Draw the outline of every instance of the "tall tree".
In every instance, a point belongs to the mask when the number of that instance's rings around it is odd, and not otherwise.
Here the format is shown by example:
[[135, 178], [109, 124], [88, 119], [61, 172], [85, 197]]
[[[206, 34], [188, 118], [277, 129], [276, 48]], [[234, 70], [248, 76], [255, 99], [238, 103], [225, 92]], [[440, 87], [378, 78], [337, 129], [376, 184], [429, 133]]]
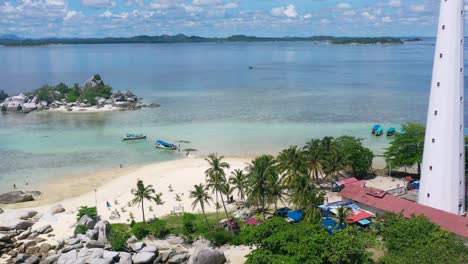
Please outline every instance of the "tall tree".
[[284, 204], [287, 194], [286, 189], [287, 189], [282, 180], [280, 177], [276, 176], [275, 178], [271, 177], [273, 178], [267, 182], [269, 183], [268, 189], [269, 187], [268, 194], [268, 201], [269, 203], [273, 203], [275, 208], [275, 213], [278, 209], [278, 205], [277, 207], [278, 202], [282, 202]]
[[230, 184], [232, 184], [234, 189], [238, 191], [238, 197], [243, 201], [245, 201], [245, 194], [247, 187], [247, 179], [246, 174], [244, 174], [243, 170], [239, 169], [237, 169], [232, 172], [230, 178], [229, 176], [229, 180]]
[[308, 169], [309, 176], [317, 182], [320, 178], [323, 172], [322, 167], [322, 154], [321, 140], [319, 139], [311, 139], [313, 140], [308, 141], [304, 147], [303, 149], [305, 156], [306, 162]]
[[369, 172], [372, 167], [373, 157], [374, 159], [374, 154], [371, 150], [367, 148], [362, 145], [362, 139], [350, 136], [342, 136], [335, 139], [335, 143], [341, 151], [345, 158], [345, 165], [352, 173], [356, 177], [361, 179], [368, 175]]
[[303, 176], [298, 179], [298, 183], [295, 188], [290, 191], [290, 200], [297, 208], [301, 208], [303, 211], [303, 221], [310, 223], [317, 223], [321, 221], [322, 217], [320, 210], [318, 206], [323, 204], [325, 196], [325, 193], [317, 189], [315, 184], [312, 179], [307, 176]]
[[338, 146], [334, 146], [324, 155], [322, 163], [323, 173], [325, 174], [325, 178], [327, 178], [330, 180], [335, 180], [337, 177], [338, 173], [342, 171], [344, 169], [346, 160], [346, 156]]
[[271, 182], [276, 181], [278, 177], [277, 166], [276, 161], [273, 156], [267, 155], [262, 155], [253, 160], [251, 164], [247, 167], [249, 184], [249, 188], [248, 197], [249, 201], [253, 202], [260, 207], [264, 220], [265, 218], [265, 212], [267, 203], [271, 188]]
[[425, 128], [423, 125], [414, 123], [408, 123], [402, 126], [402, 128], [406, 133], [397, 134], [391, 142], [389, 146], [384, 153], [386, 163], [396, 168], [403, 167], [410, 167], [416, 165], [418, 166], [418, 175], [421, 171], [420, 165], [421, 166], [422, 159], [424, 146]]
[[136, 204], [141, 204], [143, 222], [145, 222], [145, 217], [144, 202], [145, 200], [152, 201], [156, 202], [158, 204], [162, 204], [161, 197], [161, 193], [156, 194], [156, 192], [152, 185], [149, 185], [145, 186], [142, 180], [138, 180], [137, 183], [137, 188], [131, 191], [134, 196], [134, 197], [131, 202], [131, 204], [135, 205]]
[[205, 212], [205, 204], [209, 205], [209, 200], [212, 200], [208, 193], [208, 189], [202, 184], [198, 184], [200, 185], [194, 185], [194, 189], [190, 192], [190, 198], [192, 198], [195, 200], [192, 202], [192, 206], [193, 210], [198, 204], [200, 206], [208, 227], [208, 230], [212, 229], [211, 228]]
[[[218, 204], [218, 196], [220, 196], [225, 213], [227, 218], [229, 218], [227, 211], [222, 193], [226, 179], [225, 169], [229, 169], [230, 165], [226, 162], [223, 162], [224, 156], [219, 156], [216, 154], [210, 154], [205, 160], [208, 162], [210, 167], [205, 171], [206, 179], [209, 189], [210, 187], [216, 196], [216, 204]], [[219, 223], [218, 207], [217, 210], [217, 219]]]
[[337, 217], [339, 226], [342, 227], [342, 226], [347, 224], [347, 218], [349, 214], [349, 209], [346, 207], [342, 206], [337, 209]]
[[292, 146], [280, 152], [277, 158], [279, 171], [283, 176], [283, 181], [286, 186], [290, 186], [294, 185], [297, 178], [303, 175], [308, 173], [306, 161], [304, 152], [296, 146]]

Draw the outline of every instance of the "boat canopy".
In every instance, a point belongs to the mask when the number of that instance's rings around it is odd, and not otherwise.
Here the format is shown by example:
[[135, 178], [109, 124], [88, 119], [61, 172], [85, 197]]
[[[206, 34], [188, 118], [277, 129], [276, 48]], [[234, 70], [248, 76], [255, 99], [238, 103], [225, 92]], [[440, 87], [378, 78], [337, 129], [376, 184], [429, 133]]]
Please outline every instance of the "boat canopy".
[[378, 127], [376, 130], [376, 132], [383, 132], [383, 128], [382, 127]]
[[144, 135], [140, 133], [139, 133], [127, 133], [126, 136], [129, 137], [140, 137]]
[[157, 139], [156, 143], [166, 147], [173, 147], [174, 145], [170, 143], [164, 142], [166, 141], [158, 140]]
[[390, 127], [387, 132], [394, 133], [395, 132], [395, 128], [394, 127]]
[[400, 134], [406, 134], [407, 133], [406, 130], [402, 129], [401, 129], [397, 132]]
[[374, 125], [373, 129], [376, 130], [379, 128], [381, 128], [381, 125], [379, 124], [375, 124], [377, 125]]

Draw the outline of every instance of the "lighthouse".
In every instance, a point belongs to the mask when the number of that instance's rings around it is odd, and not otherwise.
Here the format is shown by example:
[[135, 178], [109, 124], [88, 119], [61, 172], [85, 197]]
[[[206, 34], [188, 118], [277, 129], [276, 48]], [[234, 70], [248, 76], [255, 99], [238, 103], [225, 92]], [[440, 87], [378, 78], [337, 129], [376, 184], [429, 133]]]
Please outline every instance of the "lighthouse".
[[422, 164], [420, 188], [418, 196], [418, 203], [459, 215], [465, 214], [465, 152], [464, 129], [464, 0], [440, 0], [440, 12], [435, 52], [427, 118], [423, 160]]

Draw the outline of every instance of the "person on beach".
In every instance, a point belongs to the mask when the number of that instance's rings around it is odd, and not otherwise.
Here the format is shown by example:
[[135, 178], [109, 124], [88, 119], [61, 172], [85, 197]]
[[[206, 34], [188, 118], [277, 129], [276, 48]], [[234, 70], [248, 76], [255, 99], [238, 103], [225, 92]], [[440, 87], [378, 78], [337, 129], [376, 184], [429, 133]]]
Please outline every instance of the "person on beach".
[[110, 210], [111, 205], [109, 201], [106, 201], [106, 205], [109, 210]]
[[16, 184], [13, 184], [14, 189], [16, 189]]

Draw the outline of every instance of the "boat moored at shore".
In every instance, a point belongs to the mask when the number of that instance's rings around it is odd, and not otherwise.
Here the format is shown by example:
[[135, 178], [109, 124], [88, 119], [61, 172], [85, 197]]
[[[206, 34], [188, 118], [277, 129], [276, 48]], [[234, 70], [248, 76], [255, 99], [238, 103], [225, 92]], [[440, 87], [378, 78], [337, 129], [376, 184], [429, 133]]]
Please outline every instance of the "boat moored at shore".
[[148, 137], [145, 134], [127, 133], [125, 137], [122, 138], [122, 141], [136, 140], [145, 139]]
[[176, 150], [178, 149], [177, 146], [171, 143], [166, 142], [161, 140], [157, 140], [155, 144], [155, 148], [170, 150]]
[[385, 135], [389, 136], [392, 136], [396, 134], [396, 129], [393, 127], [392, 127], [387, 130], [387, 134]]

